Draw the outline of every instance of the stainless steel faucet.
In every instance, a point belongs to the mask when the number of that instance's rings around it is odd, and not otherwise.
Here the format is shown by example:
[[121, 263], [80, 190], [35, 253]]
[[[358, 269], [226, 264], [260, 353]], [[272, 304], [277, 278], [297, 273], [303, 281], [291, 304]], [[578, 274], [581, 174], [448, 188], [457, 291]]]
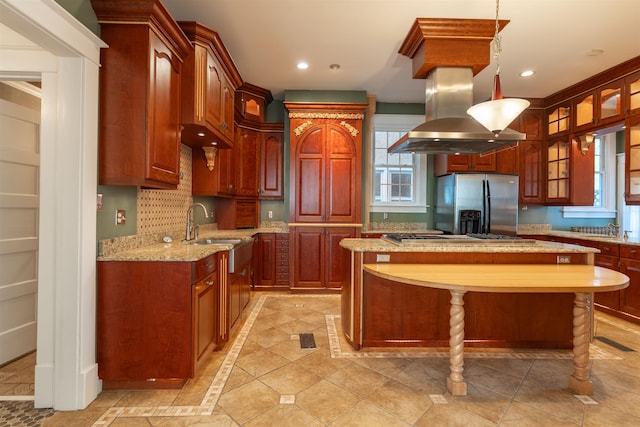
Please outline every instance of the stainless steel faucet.
[[620, 237], [620, 228], [621, 226], [617, 224], [609, 223], [607, 226], [607, 233], [609, 236], [616, 237]]
[[201, 203], [194, 203], [188, 208], [187, 213], [187, 220], [185, 236], [185, 241], [189, 241], [198, 238], [198, 231], [199, 225], [194, 225], [193, 216], [193, 208], [197, 206], [201, 207], [204, 213], [205, 218], [208, 218], [208, 213], [206, 207]]

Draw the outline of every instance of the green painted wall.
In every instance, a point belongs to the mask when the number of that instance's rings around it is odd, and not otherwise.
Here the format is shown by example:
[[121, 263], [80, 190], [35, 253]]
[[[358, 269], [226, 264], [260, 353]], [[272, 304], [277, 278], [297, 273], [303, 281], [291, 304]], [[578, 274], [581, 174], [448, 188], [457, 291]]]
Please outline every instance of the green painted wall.
[[[98, 186], [98, 194], [102, 194], [103, 202], [103, 210], [97, 212], [97, 239], [98, 241], [110, 238], [121, 237], [136, 234], [137, 214], [137, 187], [125, 186]], [[123, 225], [115, 226], [115, 214], [118, 209], [126, 211], [126, 223]]]
[[91, 5], [90, 0], [54, 0], [62, 7], [95, 34], [100, 35], [100, 28], [95, 14]]

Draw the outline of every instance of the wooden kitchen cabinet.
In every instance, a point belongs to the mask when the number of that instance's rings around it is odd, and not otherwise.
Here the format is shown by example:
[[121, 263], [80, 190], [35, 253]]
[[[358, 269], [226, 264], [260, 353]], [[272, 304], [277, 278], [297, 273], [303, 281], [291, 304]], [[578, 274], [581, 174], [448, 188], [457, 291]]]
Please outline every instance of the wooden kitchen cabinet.
[[259, 233], [254, 240], [254, 281], [253, 286], [254, 290], [280, 290], [289, 289], [289, 233]]
[[290, 217], [292, 222], [331, 223], [355, 223], [360, 221], [362, 128], [363, 112], [366, 107], [359, 104], [353, 104], [351, 110], [345, 110], [347, 105], [340, 105], [342, 112], [329, 110], [323, 111], [321, 107], [316, 107], [318, 111], [307, 111], [305, 107], [294, 104], [287, 104], [290, 114], [291, 141], [290, 170]]
[[496, 172], [497, 164], [497, 156], [495, 152], [489, 152], [480, 154], [457, 154], [453, 155], [445, 154], [434, 154], [434, 169], [435, 177], [457, 172]]
[[344, 268], [348, 268], [348, 259], [344, 258], [347, 254], [340, 248], [340, 241], [345, 238], [356, 238], [357, 228], [353, 227], [313, 227], [297, 226], [291, 228], [291, 237], [293, 241], [291, 247], [291, 256], [293, 260], [293, 276], [291, 282], [291, 289], [299, 291], [336, 290], [341, 288]]
[[543, 172], [544, 168], [543, 155], [543, 141], [523, 141], [519, 143], [518, 150], [519, 197], [519, 205], [533, 205], [544, 204], [545, 200], [544, 193], [544, 188], [546, 181]]
[[216, 334], [217, 325], [215, 321], [217, 317], [218, 293], [215, 274], [211, 274], [201, 280], [192, 287], [192, 299], [193, 317], [192, 321], [193, 329], [193, 334], [194, 364], [196, 373], [201, 365], [216, 346], [217, 343]]
[[235, 179], [235, 197], [258, 197], [259, 144], [260, 135], [257, 130], [241, 127], [237, 128], [236, 142], [233, 150]]
[[549, 108], [548, 108], [546, 113], [547, 119], [547, 130], [546, 135], [549, 137], [554, 137], [568, 134], [571, 130], [571, 100], [567, 100], [562, 103]]
[[125, 0], [117, 2], [101, 0], [92, 0], [91, 4], [101, 27], [101, 37], [110, 47], [101, 51], [99, 102], [100, 115], [99, 130], [99, 184], [104, 185], [126, 185], [166, 189], [175, 189], [179, 181], [180, 135], [181, 115], [180, 107], [182, 62], [191, 49], [191, 44], [179, 27], [159, 0]]
[[620, 271], [629, 277], [630, 281], [628, 287], [620, 291], [620, 310], [631, 315], [636, 322], [640, 321], [640, 247], [632, 245], [620, 245]]
[[230, 331], [237, 326], [247, 305], [250, 301], [251, 283], [253, 272], [253, 243], [249, 242], [235, 248], [234, 249], [233, 271], [230, 270], [229, 279], [229, 298], [228, 319]]
[[625, 160], [625, 200], [627, 205], [640, 205], [640, 116], [632, 118], [626, 120]]
[[363, 136], [362, 129], [367, 104], [309, 104], [285, 103], [290, 119], [290, 221], [297, 224], [291, 228], [290, 257], [291, 262], [290, 281], [291, 290], [302, 291], [331, 291], [340, 289], [343, 269], [347, 266], [342, 260], [339, 242], [342, 238], [355, 236], [357, 231], [354, 227], [361, 222], [361, 180]]
[[99, 261], [97, 268], [97, 360], [104, 389], [159, 388], [181, 388], [188, 379], [193, 377], [199, 366], [213, 346], [221, 346], [228, 338], [228, 333], [222, 333], [221, 329], [226, 327], [226, 294], [227, 251], [223, 251], [193, 262], [137, 261]]
[[547, 189], [545, 203], [549, 205], [564, 205], [589, 206], [593, 205], [594, 189], [594, 148], [592, 144], [585, 154], [580, 151], [579, 143], [575, 140], [562, 137], [547, 141], [546, 159], [547, 173], [546, 179]]
[[254, 240], [254, 279], [253, 286], [254, 290], [280, 290], [289, 289], [289, 233], [259, 233]]
[[259, 199], [263, 200], [284, 200], [283, 175], [284, 145], [283, 124], [270, 124], [271, 131], [262, 133], [260, 141], [261, 147], [259, 151], [260, 155]]
[[575, 132], [587, 130], [620, 120], [624, 118], [623, 97], [624, 79], [618, 79], [576, 97], [572, 100], [573, 124], [573, 131]]
[[255, 290], [273, 289], [275, 282], [275, 254], [276, 242], [275, 233], [260, 233], [254, 237], [254, 253], [253, 257], [254, 267], [254, 281], [253, 285]]
[[230, 230], [248, 228], [257, 228], [259, 225], [259, 218], [260, 210], [259, 201], [254, 198], [223, 198], [219, 197], [215, 199], [215, 212], [218, 229], [225, 230]]
[[242, 84], [242, 80], [229, 54], [217, 32], [205, 26], [193, 21], [182, 21], [178, 23], [194, 47], [184, 61], [182, 77], [183, 90], [182, 103], [182, 142], [188, 145], [197, 147], [214, 145], [219, 148], [231, 148], [234, 143], [234, 127], [233, 114], [235, 89]]
[[640, 114], [640, 71], [628, 75], [625, 79], [625, 86], [626, 114], [629, 116]]

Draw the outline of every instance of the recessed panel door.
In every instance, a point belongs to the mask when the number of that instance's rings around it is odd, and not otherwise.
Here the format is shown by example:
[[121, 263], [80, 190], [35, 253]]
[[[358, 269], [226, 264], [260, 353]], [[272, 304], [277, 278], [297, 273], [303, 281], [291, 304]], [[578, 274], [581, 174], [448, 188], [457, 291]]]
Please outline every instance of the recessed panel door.
[[38, 272], [37, 270], [38, 258], [39, 172], [40, 158], [39, 152], [40, 110], [38, 105], [37, 110], [0, 99], [0, 194], [0, 299], [0, 365], [36, 349]]

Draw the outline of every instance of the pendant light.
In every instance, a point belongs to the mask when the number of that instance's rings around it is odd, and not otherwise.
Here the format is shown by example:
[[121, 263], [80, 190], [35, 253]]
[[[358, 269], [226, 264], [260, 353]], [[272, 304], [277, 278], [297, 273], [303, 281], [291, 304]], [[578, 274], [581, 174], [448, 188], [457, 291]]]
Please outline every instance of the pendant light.
[[494, 77], [492, 96], [491, 101], [488, 101], [474, 105], [467, 110], [467, 113], [486, 128], [497, 136], [518, 116], [531, 104], [528, 100], [512, 98], [503, 99], [500, 84], [500, 65], [499, 58], [501, 51], [501, 37], [499, 34], [499, 0], [496, 0], [496, 19], [495, 34], [492, 43], [492, 47], [496, 64], [496, 73]]

